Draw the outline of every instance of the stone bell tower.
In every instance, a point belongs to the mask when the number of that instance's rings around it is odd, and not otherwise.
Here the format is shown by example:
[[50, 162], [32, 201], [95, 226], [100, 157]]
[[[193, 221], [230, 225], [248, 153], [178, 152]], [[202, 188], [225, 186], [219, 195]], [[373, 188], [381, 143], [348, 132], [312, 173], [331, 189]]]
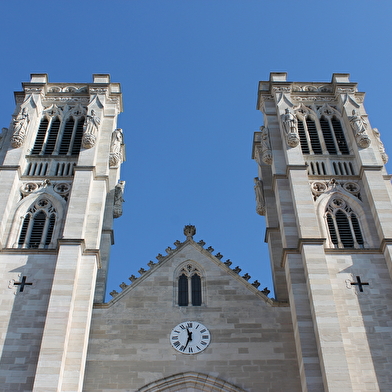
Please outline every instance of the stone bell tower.
[[371, 126], [363, 104], [365, 93], [358, 92], [356, 83], [350, 83], [348, 74], [333, 74], [331, 83], [287, 82], [285, 73], [271, 73], [270, 80], [259, 82], [257, 107], [264, 114], [264, 124], [254, 138], [253, 158], [257, 161], [259, 171], [255, 186], [258, 213], [266, 216], [266, 240], [269, 245], [277, 299], [288, 300], [290, 304], [303, 391], [392, 391], [392, 286], [391, 282], [392, 222], [392, 195], [391, 178], [384, 166], [388, 159], [378, 130]]
[[90, 321], [93, 302], [103, 302], [110, 247], [113, 241], [112, 223], [114, 218], [120, 216], [124, 182], [119, 182], [120, 166], [124, 158], [124, 151], [122, 130], [117, 128], [117, 116], [122, 110], [121, 92], [119, 83], [111, 83], [108, 74], [94, 74], [92, 83], [49, 83], [47, 74], [32, 74], [30, 82], [23, 84], [23, 92], [15, 92], [16, 106], [9, 129], [3, 128], [0, 145], [0, 181], [1, 185], [0, 210], [1, 310], [0, 333], [0, 383], [3, 391], [30, 391], [39, 392], [62, 391], [81, 391], [82, 387]]

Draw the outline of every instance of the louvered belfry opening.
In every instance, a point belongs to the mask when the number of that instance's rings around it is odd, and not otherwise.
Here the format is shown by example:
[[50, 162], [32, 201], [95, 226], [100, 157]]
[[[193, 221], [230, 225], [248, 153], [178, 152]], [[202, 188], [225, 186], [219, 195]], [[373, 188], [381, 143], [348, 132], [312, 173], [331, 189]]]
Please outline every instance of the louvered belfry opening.
[[303, 122], [300, 119], [298, 122], [298, 129], [300, 141], [300, 143], [303, 155], [304, 154], [309, 154], [310, 152], [308, 143]]
[[328, 120], [321, 116], [320, 120], [320, 124], [323, 136], [327, 150], [329, 154], [337, 154], [337, 148], [335, 144], [334, 136], [332, 135], [332, 131], [329, 123]]
[[338, 210], [335, 215], [338, 228], [340, 239], [342, 243], [345, 248], [350, 248], [354, 247], [354, 241], [347, 215], [342, 210]]
[[344, 134], [341, 123], [337, 118], [333, 117], [331, 121], [336, 139], [338, 146], [339, 151], [344, 155], [348, 155], [349, 151], [347, 143]]
[[314, 121], [309, 117], [306, 118], [306, 123], [312, 149], [314, 154], [322, 154], [322, 150], [318, 133], [315, 121]]
[[47, 117], [42, 118], [39, 127], [34, 145], [31, 151], [31, 155], [51, 155], [74, 156], [79, 154], [81, 147], [83, 132], [84, 117], [74, 118], [72, 115], [65, 119], [60, 120], [59, 116], [48, 119]]
[[330, 240], [334, 247], [339, 248], [363, 248], [365, 243], [358, 218], [351, 208], [342, 199], [335, 197], [328, 206], [326, 212], [326, 223], [328, 228]]

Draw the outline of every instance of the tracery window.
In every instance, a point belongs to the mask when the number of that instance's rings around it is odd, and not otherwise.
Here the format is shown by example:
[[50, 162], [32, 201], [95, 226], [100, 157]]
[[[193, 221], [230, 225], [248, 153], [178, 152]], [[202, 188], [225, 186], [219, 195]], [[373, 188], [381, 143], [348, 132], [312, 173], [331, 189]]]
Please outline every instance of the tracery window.
[[45, 198], [41, 198], [28, 210], [23, 219], [18, 241], [18, 247], [22, 248], [37, 249], [47, 248], [51, 245], [54, 227], [55, 225], [57, 212], [49, 200]]
[[364, 241], [358, 218], [354, 212], [341, 197], [333, 197], [331, 200], [326, 209], [326, 218], [330, 239], [334, 247], [339, 248], [364, 248]]
[[186, 306], [190, 305], [195, 306], [202, 306], [202, 283], [201, 274], [198, 268], [193, 265], [189, 263], [181, 269], [178, 278], [178, 306]]
[[297, 109], [296, 114], [298, 121], [298, 130], [301, 147], [303, 154], [311, 154], [348, 155], [350, 154], [340, 119], [340, 115], [337, 110], [327, 105], [312, 108], [302, 105]]
[[78, 155], [80, 150], [82, 141], [85, 109], [81, 107], [69, 108], [61, 108], [54, 105], [44, 111], [39, 127], [34, 145], [31, 151], [31, 155], [61, 155], [70, 156]]

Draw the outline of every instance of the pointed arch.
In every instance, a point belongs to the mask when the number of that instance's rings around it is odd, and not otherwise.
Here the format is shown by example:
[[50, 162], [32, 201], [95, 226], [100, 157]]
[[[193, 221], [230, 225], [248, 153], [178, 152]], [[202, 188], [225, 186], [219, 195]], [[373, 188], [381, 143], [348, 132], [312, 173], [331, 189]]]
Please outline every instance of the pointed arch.
[[7, 243], [7, 247], [12, 248], [39, 249], [51, 249], [57, 246], [57, 240], [63, 228], [63, 220], [66, 202], [49, 190], [44, 189], [29, 195], [19, 202], [15, 212], [11, 226], [10, 234]]
[[371, 237], [366, 220], [366, 215], [364, 211], [362, 202], [341, 188], [335, 191], [327, 192], [318, 199], [316, 207], [317, 213], [320, 219], [321, 227], [322, 231], [327, 239], [327, 246], [333, 248], [364, 248], [369, 246], [369, 240]]
[[185, 372], [160, 379], [149, 384], [139, 389], [138, 392], [178, 392], [183, 391], [208, 392], [245, 392], [244, 390], [236, 386], [221, 379], [212, 376], [194, 372]]
[[205, 304], [205, 295], [202, 294], [205, 289], [205, 275], [203, 270], [199, 264], [191, 260], [187, 260], [187, 261], [179, 265], [174, 272], [174, 278], [173, 280], [175, 285], [174, 292], [175, 303], [179, 306], [200, 306]]

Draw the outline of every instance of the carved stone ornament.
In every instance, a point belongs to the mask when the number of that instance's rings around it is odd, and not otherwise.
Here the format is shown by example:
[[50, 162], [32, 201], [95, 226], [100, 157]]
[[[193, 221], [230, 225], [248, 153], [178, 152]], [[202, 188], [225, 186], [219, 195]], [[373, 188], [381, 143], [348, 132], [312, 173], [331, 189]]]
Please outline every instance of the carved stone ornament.
[[46, 188], [50, 187], [53, 191], [59, 195], [67, 202], [71, 188], [71, 183], [67, 182], [62, 182], [54, 183], [47, 180], [43, 181], [39, 181], [33, 182], [31, 181], [23, 183], [20, 188], [20, 191], [22, 199], [30, 194], [40, 190]]
[[84, 148], [91, 148], [95, 145], [96, 139], [96, 134], [98, 133], [98, 129], [100, 124], [100, 117], [96, 115], [95, 111], [92, 108], [90, 115], [87, 115], [86, 118], [83, 128], [83, 133], [82, 144]]
[[125, 185], [125, 181], [119, 181], [119, 183], [115, 186], [114, 203], [113, 213], [113, 217], [116, 218], [120, 217], [122, 214], [122, 204], [124, 201], [123, 196]]
[[313, 195], [313, 199], [317, 200], [318, 197], [324, 193], [330, 193], [339, 192], [344, 193], [344, 191], [354, 196], [362, 202], [360, 191], [360, 186], [357, 182], [351, 181], [341, 181], [337, 182], [334, 178], [329, 181], [315, 181], [310, 183], [311, 189]]
[[260, 126], [261, 136], [261, 160], [266, 164], [271, 165], [272, 163], [272, 153], [270, 145], [269, 135], [269, 131], [267, 127], [263, 126], [261, 128]]
[[196, 233], [196, 227], [192, 225], [186, 225], [184, 228], [184, 234], [187, 238], [188, 239], [192, 239], [193, 237]]
[[289, 108], [285, 108], [285, 114], [282, 115], [282, 121], [283, 125], [286, 135], [286, 141], [288, 145], [288, 146], [293, 148], [297, 146], [299, 146], [298, 145], [300, 141], [298, 133], [298, 121], [295, 115], [291, 112]]
[[264, 216], [266, 211], [265, 206], [265, 199], [264, 195], [263, 182], [257, 177], [255, 177], [254, 180], [255, 185], [254, 186], [255, 193], [256, 199], [256, 212], [260, 215]]
[[123, 136], [122, 129], [118, 128], [112, 133], [111, 142], [109, 160], [109, 167], [112, 168], [118, 168], [121, 163], [122, 163], [123, 157], [122, 151], [123, 141]]
[[21, 147], [23, 144], [27, 131], [28, 124], [30, 120], [27, 112], [27, 108], [25, 106], [13, 120], [13, 127], [14, 131], [12, 136], [11, 139], [11, 143], [12, 147], [17, 148]]
[[384, 145], [381, 140], [380, 135], [380, 133], [377, 128], [373, 128], [373, 134], [375, 137], [378, 143], [378, 148], [382, 159], [384, 164], [386, 164], [388, 161], [388, 155], [386, 154]]
[[366, 148], [370, 146], [371, 142], [371, 141], [366, 131], [367, 125], [366, 121], [364, 120], [363, 116], [359, 115], [356, 109], [355, 111], [355, 108], [352, 112], [352, 116], [349, 118], [352, 129], [353, 129], [355, 138], [358, 146], [362, 148]]

